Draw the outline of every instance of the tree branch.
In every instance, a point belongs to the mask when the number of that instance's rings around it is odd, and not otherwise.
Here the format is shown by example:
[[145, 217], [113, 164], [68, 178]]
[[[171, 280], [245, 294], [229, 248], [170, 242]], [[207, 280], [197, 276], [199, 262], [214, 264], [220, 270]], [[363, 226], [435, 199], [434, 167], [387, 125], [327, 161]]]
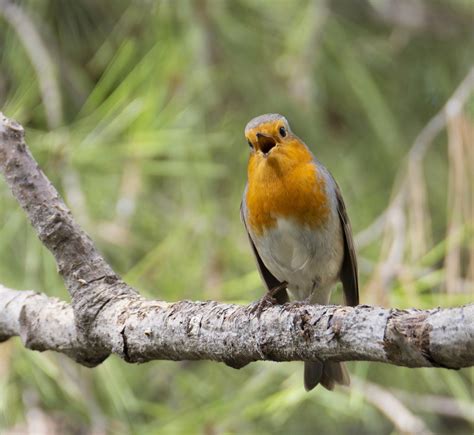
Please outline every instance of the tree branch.
[[210, 360], [221, 361], [238, 368], [257, 360], [289, 361], [294, 360], [359, 360], [376, 361], [411, 367], [443, 367], [456, 369], [474, 365], [474, 305], [447, 309], [419, 310], [399, 310], [365, 306], [351, 307], [307, 305], [296, 303], [270, 307], [257, 316], [253, 304], [247, 307], [213, 302], [197, 302], [183, 301], [174, 303], [146, 300], [119, 278], [95, 248], [92, 241], [77, 225], [57, 192], [35, 162], [24, 141], [24, 131], [20, 125], [0, 114], [0, 169], [17, 200], [24, 209], [43, 244], [53, 253], [72, 299], [72, 305], [31, 291], [16, 291], [0, 286], [0, 341], [19, 335], [26, 347], [36, 350], [52, 350], [64, 353], [84, 365], [95, 366], [113, 352], [128, 362], [143, 362], [156, 359], [183, 360]]
[[135, 298], [122, 298], [119, 303], [111, 304], [102, 310], [94, 323], [92, 340], [95, 349], [102, 351], [94, 355], [88, 344], [81, 344], [75, 329], [73, 309], [64, 302], [30, 291], [14, 291], [0, 286], [0, 341], [19, 334], [26, 347], [36, 350], [53, 350], [64, 353], [80, 362], [92, 365], [102, 354], [115, 353], [128, 362], [144, 362], [157, 359], [178, 360], [212, 360], [225, 362], [234, 367], [241, 367], [253, 361], [262, 360], [284, 361], [325, 359], [336, 360], [362, 360], [383, 362], [410, 367], [431, 367], [460, 368], [472, 365], [474, 360], [474, 305], [448, 309], [418, 310], [397, 310], [366, 306], [350, 307], [292, 304], [270, 307], [257, 317], [251, 305], [246, 307], [214, 302], [197, 302], [183, 301], [171, 304]]

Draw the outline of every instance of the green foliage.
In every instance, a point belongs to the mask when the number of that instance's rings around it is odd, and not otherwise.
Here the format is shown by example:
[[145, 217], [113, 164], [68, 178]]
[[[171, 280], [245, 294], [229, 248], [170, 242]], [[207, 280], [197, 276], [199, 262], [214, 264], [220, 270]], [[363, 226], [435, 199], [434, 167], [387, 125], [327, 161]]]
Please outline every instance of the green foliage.
[[[263, 291], [239, 217], [239, 205], [246, 178], [247, 145], [243, 137], [244, 124], [255, 115], [268, 112], [285, 113], [295, 131], [334, 174], [344, 193], [355, 232], [365, 229], [387, 206], [406, 164], [406, 156], [417, 134], [450, 96], [474, 61], [473, 12], [469, 1], [420, 2], [433, 19], [411, 27], [381, 16], [380, 9], [393, 1], [261, 1], [241, 0], [159, 1], [89, 0], [73, 1], [16, 2], [31, 19], [51, 57], [52, 74], [40, 75], [20, 36], [21, 30], [0, 14], [0, 110], [27, 126], [27, 140], [36, 158], [113, 267], [146, 296], [168, 300], [203, 299], [247, 303], [260, 297]], [[320, 388], [308, 394], [302, 388], [302, 364], [255, 363], [239, 371], [211, 362], [155, 362], [133, 367], [113, 357], [93, 370], [80, 367], [60, 355], [24, 350], [17, 339], [0, 345], [0, 430], [32, 424], [31, 410], [39, 410], [59, 432], [95, 431], [109, 433], [228, 433], [394, 433], [397, 429], [364, 394], [363, 380], [410, 394], [425, 394], [447, 399], [453, 407], [473, 400], [473, 371], [414, 370], [363, 363], [348, 364], [356, 380], [353, 390], [330, 393]], [[454, 244], [446, 237], [449, 167], [446, 150], [447, 137], [441, 136], [424, 161], [432, 233], [425, 253], [411, 261], [404, 255], [409, 277], [399, 275], [385, 288], [368, 291], [385, 251], [381, 236], [360, 249], [362, 303], [425, 307], [467, 304], [472, 297], [472, 277], [466, 272], [473, 241], [472, 221], [451, 238], [463, 253], [460, 278], [466, 283], [464, 292], [454, 294], [443, 291], [447, 279], [443, 260]], [[4, 183], [0, 179], [0, 282], [15, 289], [31, 288], [68, 299], [51, 254], [43, 248]], [[414, 408], [405, 404], [435, 432], [471, 433], [473, 417], [447, 417], [436, 410]], [[52, 125], [40, 84], [46, 79], [60, 89], [60, 123]], [[467, 108], [472, 126], [473, 102]], [[436, 25], [443, 16], [446, 26]]]

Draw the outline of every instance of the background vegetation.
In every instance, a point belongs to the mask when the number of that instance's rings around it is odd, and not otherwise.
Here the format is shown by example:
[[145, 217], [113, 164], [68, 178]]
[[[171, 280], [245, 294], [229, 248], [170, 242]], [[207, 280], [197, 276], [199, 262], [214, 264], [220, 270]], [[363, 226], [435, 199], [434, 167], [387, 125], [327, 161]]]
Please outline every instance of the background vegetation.
[[[203, 299], [247, 303], [260, 297], [263, 291], [239, 216], [239, 204], [246, 177], [247, 146], [242, 131], [249, 118], [265, 112], [281, 112], [341, 184], [357, 238], [361, 269], [361, 302], [401, 307], [448, 306], [472, 302], [474, 277], [473, 215], [474, 211], [474, 100], [469, 99], [461, 115], [440, 124], [442, 132], [432, 141], [414, 139], [446, 102], [474, 64], [474, 12], [472, 0], [388, 0], [266, 1], [238, 0], [154, 1], [150, 0], [0, 1], [0, 109], [27, 127], [27, 139], [35, 157], [114, 268], [146, 296], [168, 300]], [[95, 369], [82, 368], [59, 354], [25, 351], [17, 339], [0, 345], [0, 433], [196, 433], [213, 434], [236, 433], [361, 433], [386, 434], [421, 429], [441, 433], [473, 433], [473, 370], [409, 369], [365, 363], [350, 363], [354, 387], [330, 393], [319, 388], [308, 394], [302, 388], [302, 363], [255, 363], [239, 371], [211, 362], [154, 362], [134, 367], [112, 357]], [[0, 282], [12, 288], [30, 288], [68, 299], [51, 255], [43, 248], [4, 183], [0, 180]], [[428, 151], [416, 159], [410, 149], [419, 142]]]

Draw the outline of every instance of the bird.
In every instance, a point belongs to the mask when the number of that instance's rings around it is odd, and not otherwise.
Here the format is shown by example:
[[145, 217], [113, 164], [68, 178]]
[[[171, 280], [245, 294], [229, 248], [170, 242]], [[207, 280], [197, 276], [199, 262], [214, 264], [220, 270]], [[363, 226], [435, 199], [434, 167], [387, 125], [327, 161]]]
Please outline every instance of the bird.
[[[342, 283], [346, 305], [359, 305], [359, 293], [357, 260], [353, 242], [351, 226], [340, 189], [333, 177], [302, 140], [293, 133], [286, 118], [279, 114], [264, 114], [249, 121], [245, 128], [245, 134], [250, 150], [247, 172], [247, 180], [240, 208], [241, 218], [244, 224], [260, 275], [267, 289], [266, 295], [275, 303], [283, 304], [289, 301], [302, 301], [312, 304], [328, 304], [331, 292], [338, 282]], [[344, 363], [328, 361], [304, 361], [304, 387], [308, 392], [319, 384], [329, 390], [333, 390], [336, 384], [349, 385], [350, 379]]]

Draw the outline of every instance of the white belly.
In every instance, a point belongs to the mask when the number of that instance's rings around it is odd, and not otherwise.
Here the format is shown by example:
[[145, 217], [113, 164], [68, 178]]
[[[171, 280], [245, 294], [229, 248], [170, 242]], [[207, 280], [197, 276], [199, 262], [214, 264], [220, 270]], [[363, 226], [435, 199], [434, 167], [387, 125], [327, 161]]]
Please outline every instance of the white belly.
[[339, 273], [343, 256], [343, 244], [341, 228], [339, 220], [336, 215], [334, 219], [330, 219], [327, 225], [319, 229], [303, 228], [290, 219], [278, 218], [276, 227], [268, 231], [261, 237], [252, 237], [258, 252], [268, 270], [279, 280], [288, 282], [288, 289], [293, 299], [299, 300], [311, 297], [311, 301], [315, 303], [328, 303], [330, 291], [339, 278]]

